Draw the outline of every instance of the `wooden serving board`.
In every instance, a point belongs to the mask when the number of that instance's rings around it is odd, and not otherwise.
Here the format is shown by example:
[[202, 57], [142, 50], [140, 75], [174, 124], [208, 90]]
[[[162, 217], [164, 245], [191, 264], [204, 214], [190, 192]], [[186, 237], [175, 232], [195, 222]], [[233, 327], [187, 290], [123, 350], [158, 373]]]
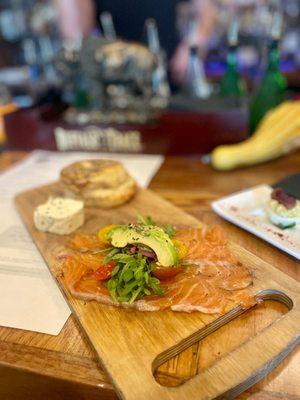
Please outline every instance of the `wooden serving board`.
[[[234, 243], [230, 243], [231, 251], [255, 273], [254, 286], [258, 298], [278, 300], [289, 308], [288, 312], [252, 338], [214, 363], [200, 374], [178, 387], [173, 388], [162, 386], [154, 379], [153, 372], [157, 367], [192, 344], [202, 339], [244, 311], [236, 307], [224, 316], [208, 315], [196, 312], [189, 314], [169, 311], [153, 312], [141, 312], [116, 308], [99, 304], [94, 301], [86, 302], [76, 299], [70, 295], [62, 277], [55, 277], [74, 313], [90, 341], [121, 399], [130, 400], [163, 400], [167, 399], [182, 400], [189, 399], [205, 400], [217, 398], [231, 399], [263, 377], [281, 361], [300, 341], [300, 286], [297, 282]], [[152, 216], [159, 224], [171, 223], [178, 226], [202, 226], [199, 221], [147, 190], [140, 190], [131, 202], [116, 209], [107, 210], [93, 209], [86, 209], [86, 222], [80, 231], [93, 232], [107, 224], [133, 222], [138, 213]], [[16, 198], [16, 205], [30, 233], [54, 276], [55, 276], [56, 255], [62, 251], [69, 238], [36, 231], [33, 222], [33, 211], [36, 206], [46, 201], [49, 195], [62, 195], [60, 184], [56, 183], [19, 194]]]

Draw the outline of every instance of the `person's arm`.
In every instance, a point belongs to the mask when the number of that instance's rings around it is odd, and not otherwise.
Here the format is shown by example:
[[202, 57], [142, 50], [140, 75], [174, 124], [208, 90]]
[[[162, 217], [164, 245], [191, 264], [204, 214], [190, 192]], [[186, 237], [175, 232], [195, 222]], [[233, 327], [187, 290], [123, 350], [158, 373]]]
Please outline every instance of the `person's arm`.
[[91, 0], [53, 0], [57, 13], [59, 21], [59, 25], [61, 33], [64, 39], [71, 39], [76, 40], [80, 35], [85, 36], [89, 35], [95, 26], [95, 11], [94, 2]]
[[198, 23], [197, 28], [195, 34], [191, 39], [193, 42], [190, 44], [195, 44], [201, 49], [205, 48], [209, 39], [212, 35], [214, 31], [216, 25], [217, 19], [217, 8], [215, 4], [214, 0], [192, 0], [193, 8], [195, 12], [198, 17]]
[[191, 6], [196, 16], [197, 14], [196, 28], [194, 32], [186, 38], [184, 38], [178, 46], [170, 62], [173, 79], [179, 83], [183, 82], [185, 78], [189, 55], [189, 50], [191, 45], [195, 45], [198, 46], [199, 50], [202, 55], [206, 53], [206, 47], [209, 39], [213, 33], [216, 24], [217, 16], [217, 9], [214, 0], [191, 0]]

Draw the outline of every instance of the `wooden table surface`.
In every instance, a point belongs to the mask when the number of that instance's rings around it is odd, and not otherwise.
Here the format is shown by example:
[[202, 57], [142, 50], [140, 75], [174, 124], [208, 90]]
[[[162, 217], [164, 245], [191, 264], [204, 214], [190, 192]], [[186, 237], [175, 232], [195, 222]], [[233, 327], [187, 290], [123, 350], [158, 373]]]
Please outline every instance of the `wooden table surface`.
[[[117, 399], [107, 376], [99, 364], [89, 344], [71, 315], [58, 337], [10, 328], [0, 328], [0, 400], [71, 400]], [[300, 263], [287, 255], [261, 240], [222, 220], [210, 210], [210, 202], [219, 197], [252, 186], [263, 183], [272, 183], [300, 170], [300, 152], [258, 167], [223, 173], [214, 171], [198, 159], [169, 157], [151, 183], [150, 188], [179, 207], [207, 223], [218, 223], [222, 225], [230, 238], [300, 282]], [[181, 354], [163, 365], [156, 372], [156, 378], [160, 383], [174, 386], [180, 384], [201, 371], [220, 357], [272, 322], [286, 311], [281, 304], [273, 302], [265, 302], [220, 329], [217, 334], [219, 339], [215, 341], [216, 333], [212, 334], [201, 342], [192, 346]], [[238, 397], [239, 400], [249, 399], [254, 400], [293, 400], [300, 399], [300, 348], [291, 353], [276, 369], [260, 382]], [[0, 172], [26, 155], [25, 153], [7, 152], [0, 155]]]

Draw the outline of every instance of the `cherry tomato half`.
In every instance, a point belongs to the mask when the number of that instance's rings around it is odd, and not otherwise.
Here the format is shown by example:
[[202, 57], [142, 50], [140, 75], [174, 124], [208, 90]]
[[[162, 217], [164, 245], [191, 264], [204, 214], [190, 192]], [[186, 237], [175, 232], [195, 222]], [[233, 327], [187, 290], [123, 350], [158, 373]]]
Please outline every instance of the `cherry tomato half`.
[[116, 262], [114, 261], [109, 261], [109, 262], [100, 266], [94, 273], [96, 280], [102, 281], [106, 280], [110, 278], [114, 269], [116, 266]]

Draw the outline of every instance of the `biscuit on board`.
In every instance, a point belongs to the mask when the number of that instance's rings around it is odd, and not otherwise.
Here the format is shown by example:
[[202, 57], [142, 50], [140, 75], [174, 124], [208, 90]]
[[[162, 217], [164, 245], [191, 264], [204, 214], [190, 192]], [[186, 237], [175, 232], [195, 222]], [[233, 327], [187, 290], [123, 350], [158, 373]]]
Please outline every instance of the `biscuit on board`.
[[85, 160], [76, 162], [66, 167], [61, 171], [60, 180], [65, 190], [67, 196], [83, 200], [86, 206], [106, 208], [115, 207], [127, 202], [136, 192], [137, 186], [134, 180], [126, 171], [121, 163], [113, 160]]

